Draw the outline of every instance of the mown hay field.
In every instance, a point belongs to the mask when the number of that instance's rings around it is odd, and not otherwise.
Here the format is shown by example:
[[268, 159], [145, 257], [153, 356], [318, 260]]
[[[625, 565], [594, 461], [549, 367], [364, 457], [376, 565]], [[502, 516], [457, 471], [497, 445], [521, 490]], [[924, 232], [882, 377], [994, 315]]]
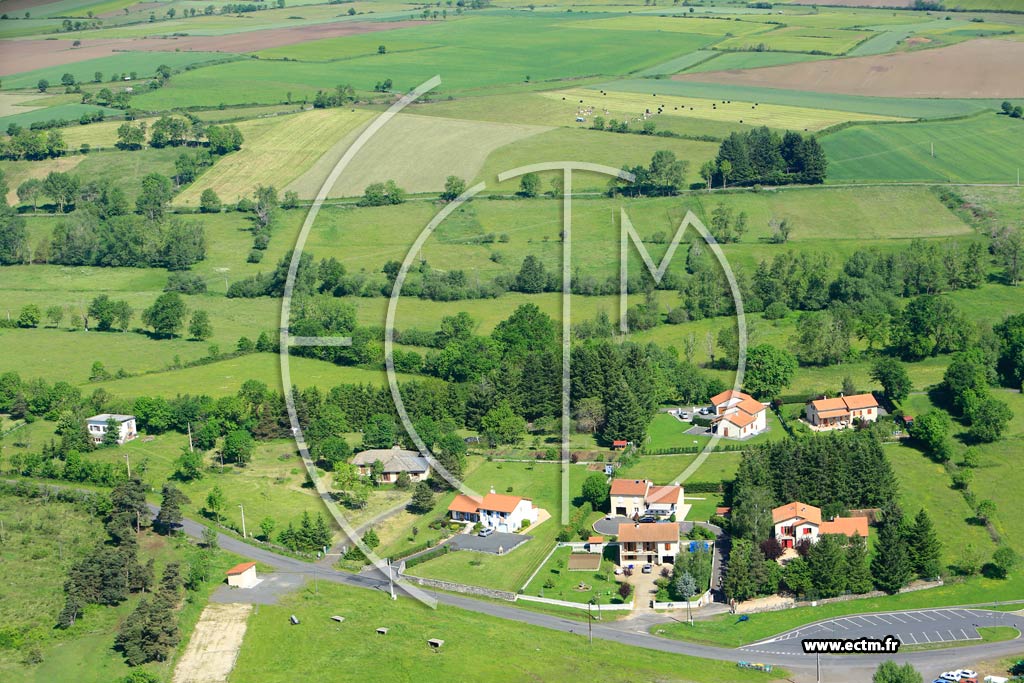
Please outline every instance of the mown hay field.
[[[578, 88], [543, 94], [554, 99], [566, 97], [565, 110], [568, 115], [574, 113], [577, 107], [594, 107], [594, 115], [603, 116], [607, 122], [610, 118], [629, 119], [633, 128], [639, 129], [643, 122], [636, 120], [650, 110], [654, 123], [662, 128], [660, 122], [665, 119], [671, 120], [676, 117], [688, 117], [755, 125], [764, 125], [774, 128], [814, 131], [847, 121], [870, 120], [897, 120], [893, 118], [826, 109], [816, 109], [738, 100], [724, 101], [682, 96], [664, 93], [661, 82], [649, 82], [647, 93], [606, 90], [604, 94], [596, 90]], [[657, 114], [659, 105], [663, 113]]]
[[184, 206], [198, 206], [202, 191], [212, 189], [225, 201], [235, 202], [240, 197], [251, 195], [258, 185], [274, 185], [279, 191], [310, 168], [336, 141], [343, 139], [371, 118], [370, 112], [345, 108], [313, 110], [297, 114], [248, 120], [236, 123], [244, 137], [242, 149], [222, 158], [175, 198], [175, 203]]

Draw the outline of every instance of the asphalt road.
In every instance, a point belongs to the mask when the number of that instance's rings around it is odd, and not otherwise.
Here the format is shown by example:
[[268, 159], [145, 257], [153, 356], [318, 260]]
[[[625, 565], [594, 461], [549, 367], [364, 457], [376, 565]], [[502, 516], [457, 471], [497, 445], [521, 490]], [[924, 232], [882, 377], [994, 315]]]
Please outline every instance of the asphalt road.
[[[670, 653], [727, 661], [757, 661], [785, 667], [794, 674], [794, 681], [815, 681], [815, 657], [798, 652], [800, 640], [794, 636], [775, 641], [783, 643], [778, 650], [761, 650], [761, 645], [735, 649], [667, 639], [649, 634], [647, 620], [625, 620], [616, 622], [593, 624], [593, 637], [614, 642]], [[1017, 640], [963, 647], [953, 650], [932, 650], [882, 657], [873, 654], [821, 655], [819, 662], [830, 683], [859, 683], [871, 680], [871, 673], [884, 658], [911, 663], [927, 676], [933, 676], [961, 662], [1012, 655], [1024, 651], [1024, 644]], [[373, 572], [353, 574], [322, 568], [251, 545], [233, 537], [219, 533], [218, 542], [221, 548], [273, 567], [282, 573], [303, 575], [307, 580], [314, 579], [388, 592], [387, 576]], [[528, 625], [587, 636], [587, 624], [509, 605], [445, 593], [430, 593], [439, 603]], [[1020, 622], [1024, 627], [1024, 619], [985, 610], [961, 610], [952, 609], [908, 612], [922, 620], [918, 623], [905, 616], [908, 635], [918, 633], [910, 624], [927, 622], [925, 615], [946, 611], [977, 615], [974, 619], [981, 625], [997, 625], [993, 621], [981, 622], [976, 619], [1011, 619], [1010, 624]], [[186, 518], [181, 531], [192, 537], [201, 538], [204, 526]], [[847, 624], [848, 635], [836, 637], [859, 637], [867, 634], [868, 622], [863, 622], [864, 632], [853, 628], [857, 621], [835, 620]], [[942, 619], [948, 630], [957, 622], [962, 629], [970, 619], [962, 614], [958, 618]], [[892, 626], [879, 619], [871, 621], [873, 632], [880, 632]], [[882, 614], [903, 616], [904, 612]], [[401, 584], [396, 584], [396, 590], [401, 593]], [[802, 627], [809, 630], [820, 625]]]

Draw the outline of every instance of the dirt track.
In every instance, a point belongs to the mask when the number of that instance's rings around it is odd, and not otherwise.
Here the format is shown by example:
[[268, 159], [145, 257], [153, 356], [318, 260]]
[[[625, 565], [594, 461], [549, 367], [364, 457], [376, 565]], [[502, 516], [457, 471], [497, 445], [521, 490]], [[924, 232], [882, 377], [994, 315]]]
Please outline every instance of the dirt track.
[[1024, 98], [1024, 81], [1015, 65], [1024, 64], [1024, 42], [989, 39], [978, 39], [946, 47], [910, 52], [800, 63], [766, 68], [674, 75], [673, 80], [708, 82], [821, 92], [888, 97], [989, 98]]
[[58, 66], [106, 56], [122, 51], [193, 51], [235, 53], [243, 53], [327, 38], [406, 28], [421, 23], [414, 21], [379, 22], [346, 22], [342, 21], [288, 28], [258, 30], [215, 36], [154, 37], [135, 39], [129, 38], [90, 40], [81, 40], [81, 47], [72, 47], [73, 40], [53, 40], [29, 39], [0, 41], [0, 75], [8, 75], [35, 69]]
[[253, 605], [232, 603], [227, 604], [210, 604], [204, 610], [197, 624], [185, 651], [174, 672], [173, 683], [224, 683], [232, 670], [243, 640], [247, 625], [247, 620]]

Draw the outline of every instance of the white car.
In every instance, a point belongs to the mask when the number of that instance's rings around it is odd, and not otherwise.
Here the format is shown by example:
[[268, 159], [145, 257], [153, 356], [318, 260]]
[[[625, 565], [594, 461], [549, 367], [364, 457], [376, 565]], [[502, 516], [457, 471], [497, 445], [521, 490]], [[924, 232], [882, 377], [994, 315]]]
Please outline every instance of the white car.
[[972, 678], [976, 679], [978, 675], [976, 671], [971, 670], [967, 669], [962, 669], [958, 671], [961, 679]]
[[962, 677], [959, 671], [949, 671], [947, 672], [943, 672], [939, 677], [941, 680], [948, 681], [951, 683], [958, 683]]

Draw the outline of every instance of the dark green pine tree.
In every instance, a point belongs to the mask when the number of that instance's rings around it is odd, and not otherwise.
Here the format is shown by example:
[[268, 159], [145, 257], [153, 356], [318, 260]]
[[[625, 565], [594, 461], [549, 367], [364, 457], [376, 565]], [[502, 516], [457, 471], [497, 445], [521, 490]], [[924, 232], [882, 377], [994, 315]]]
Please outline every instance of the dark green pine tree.
[[[737, 132], [732, 132], [721, 144], [716, 160], [716, 166], [720, 168], [723, 161], [728, 161], [731, 165], [731, 171], [725, 181], [730, 184], [746, 182], [752, 178], [753, 173], [748, 150], [746, 136]], [[715, 183], [722, 184], [722, 175], [718, 172]]]
[[811, 546], [806, 557], [811, 573], [814, 587], [821, 597], [834, 597], [839, 595], [847, 586], [846, 559], [843, 551], [842, 540], [834, 534], [827, 534], [820, 537], [818, 541]]
[[645, 440], [648, 420], [647, 416], [633, 392], [621, 378], [610, 393], [605, 406], [606, 421], [602, 436], [607, 441], [622, 440], [631, 441], [639, 446]]
[[155, 519], [155, 526], [158, 531], [165, 534], [171, 532], [183, 520], [182, 505], [189, 502], [189, 498], [172, 483], [166, 482], [162, 489], [162, 500], [160, 509]]
[[871, 571], [876, 587], [889, 593], [895, 593], [910, 581], [914, 571], [905, 527], [900, 518], [894, 517], [885, 521], [881, 528], [876, 546], [876, 553], [871, 563]]
[[916, 516], [913, 524], [908, 530], [908, 542], [914, 570], [921, 579], [933, 579], [938, 576], [941, 570], [940, 560], [942, 547], [941, 542], [926, 511], [922, 508]]
[[120, 650], [127, 664], [131, 666], [137, 666], [148, 661], [145, 647], [146, 625], [151, 607], [150, 599], [143, 598], [132, 613], [128, 616], [122, 624], [115, 639], [115, 648]]
[[827, 167], [827, 159], [823, 150], [814, 136], [808, 136], [802, 144], [799, 157], [799, 166], [802, 182], [810, 184], [822, 183], [826, 177]]
[[846, 557], [847, 589], [853, 593], [860, 594], [871, 591], [873, 586], [868, 558], [866, 540], [862, 538], [858, 534], [851, 538], [846, 549]]

